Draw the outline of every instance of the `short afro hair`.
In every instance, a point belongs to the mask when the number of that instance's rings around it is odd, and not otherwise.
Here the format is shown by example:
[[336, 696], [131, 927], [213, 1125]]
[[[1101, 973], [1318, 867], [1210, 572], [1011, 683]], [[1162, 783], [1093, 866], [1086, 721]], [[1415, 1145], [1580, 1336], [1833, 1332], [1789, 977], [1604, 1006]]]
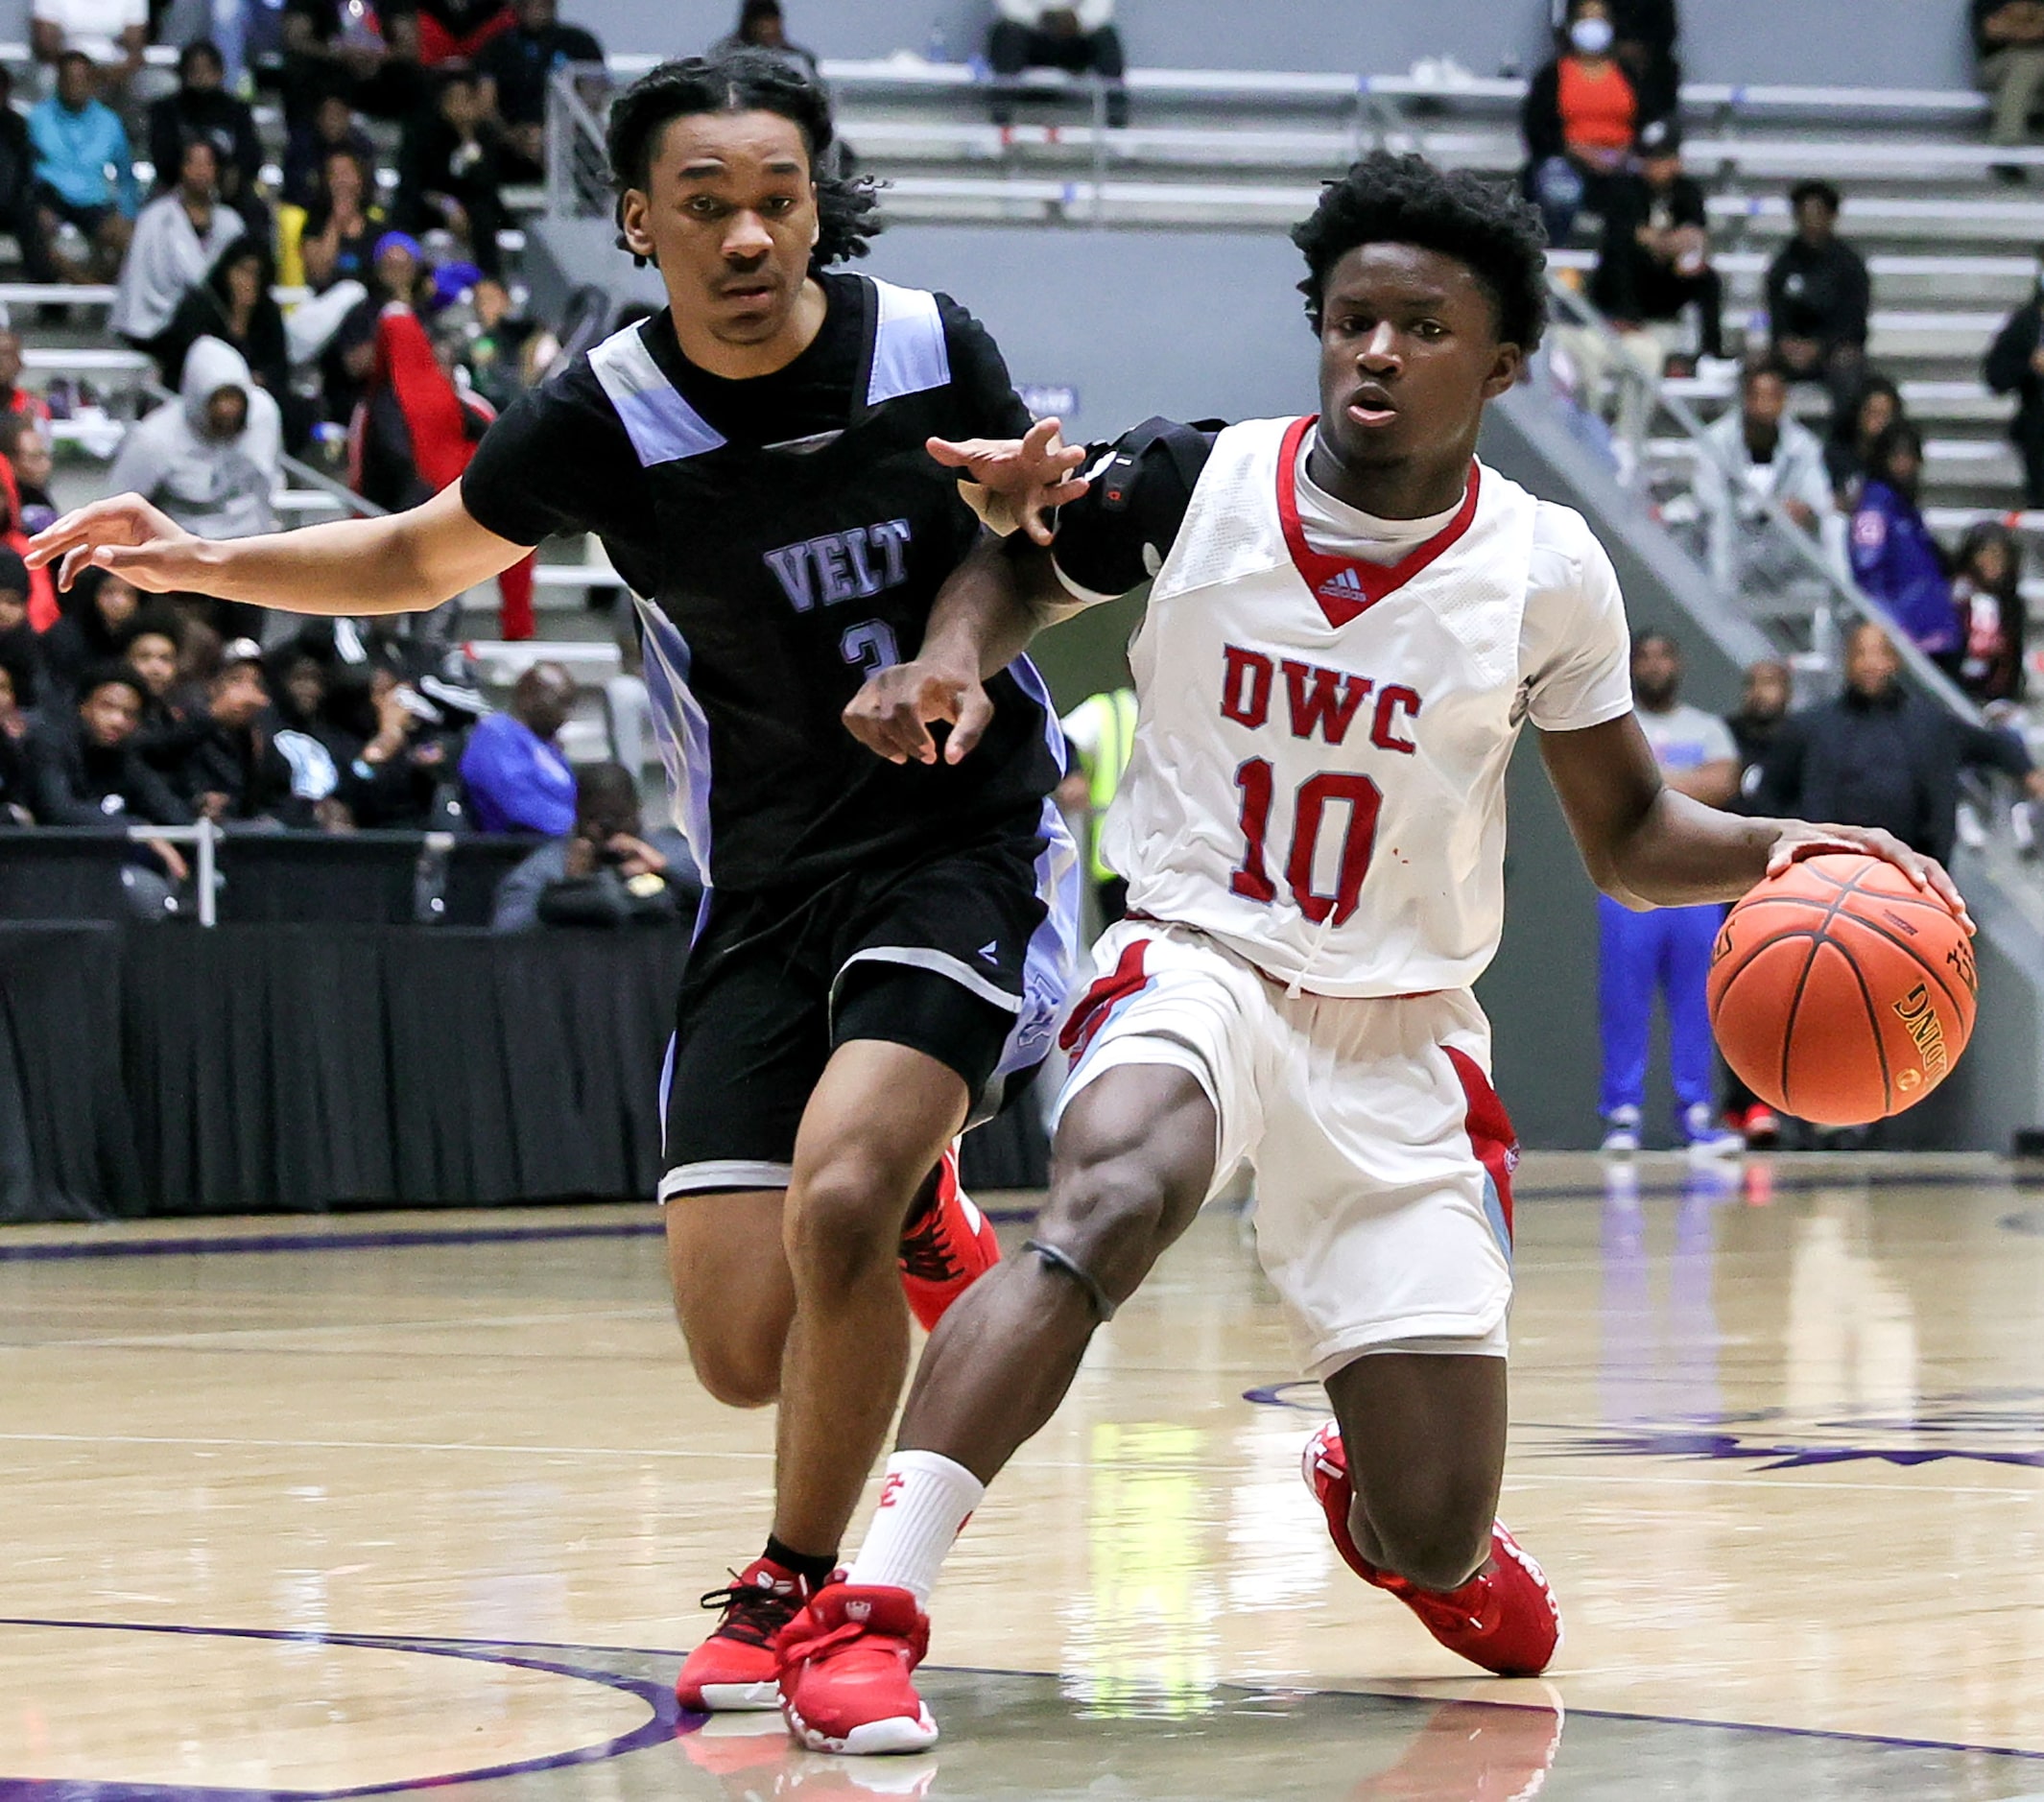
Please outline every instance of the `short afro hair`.
[[1445, 172], [1419, 155], [1376, 151], [1351, 166], [1342, 178], [1326, 184], [1313, 215], [1291, 230], [1292, 239], [1305, 256], [1311, 273], [1299, 285], [1313, 328], [1320, 330], [1325, 281], [1340, 258], [1361, 245], [1402, 242], [1434, 250], [1463, 263], [1491, 296], [1496, 310], [1500, 342], [1515, 344], [1529, 354], [1537, 347], [1548, 320], [1544, 229], [1537, 212], [1512, 193], [1465, 171]]
[[[839, 173], [829, 98], [823, 88], [783, 59], [750, 47], [733, 47], [702, 57], [664, 61], [637, 79], [617, 97], [606, 123], [606, 147], [617, 195], [618, 249], [629, 249], [622, 236], [623, 194], [629, 189], [645, 190], [660, 133], [677, 117], [764, 110], [791, 120], [803, 134], [818, 198], [820, 232], [810, 262], [813, 272], [864, 253], [875, 229], [876, 188], [869, 178], [848, 178]], [[648, 260], [634, 254], [634, 262], [643, 268]]]

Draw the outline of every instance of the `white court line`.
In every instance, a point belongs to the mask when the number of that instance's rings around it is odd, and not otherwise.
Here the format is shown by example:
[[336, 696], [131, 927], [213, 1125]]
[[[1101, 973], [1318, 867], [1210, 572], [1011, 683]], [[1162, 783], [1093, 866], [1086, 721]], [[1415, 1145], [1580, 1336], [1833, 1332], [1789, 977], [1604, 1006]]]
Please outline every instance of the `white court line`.
[[[299, 1327], [273, 1325], [206, 1329], [186, 1333], [75, 1339], [61, 1338], [0, 1340], [0, 1349], [15, 1350], [184, 1347], [205, 1342], [258, 1338], [288, 1340], [312, 1336], [350, 1333], [397, 1334], [465, 1327], [489, 1328], [579, 1323], [591, 1319], [668, 1318], [672, 1310], [651, 1307], [523, 1315], [420, 1318], [416, 1320], [363, 1322], [358, 1320]], [[384, 1354], [371, 1350], [368, 1355], [418, 1356], [415, 1349], [392, 1346]]]

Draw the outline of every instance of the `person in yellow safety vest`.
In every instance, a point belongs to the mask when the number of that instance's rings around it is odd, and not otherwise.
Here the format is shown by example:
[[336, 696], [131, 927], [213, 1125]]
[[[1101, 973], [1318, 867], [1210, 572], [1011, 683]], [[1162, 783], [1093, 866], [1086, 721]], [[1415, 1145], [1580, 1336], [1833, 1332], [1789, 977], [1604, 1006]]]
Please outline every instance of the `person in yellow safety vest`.
[[1099, 900], [1104, 927], [1121, 920], [1126, 911], [1128, 883], [1103, 861], [1100, 848], [1101, 823], [1122, 779], [1132, 750], [1136, 720], [1136, 697], [1130, 687], [1091, 695], [1061, 721], [1062, 730], [1075, 754], [1075, 766], [1057, 792], [1058, 802], [1070, 815], [1084, 810], [1086, 820], [1085, 842], [1089, 874]]

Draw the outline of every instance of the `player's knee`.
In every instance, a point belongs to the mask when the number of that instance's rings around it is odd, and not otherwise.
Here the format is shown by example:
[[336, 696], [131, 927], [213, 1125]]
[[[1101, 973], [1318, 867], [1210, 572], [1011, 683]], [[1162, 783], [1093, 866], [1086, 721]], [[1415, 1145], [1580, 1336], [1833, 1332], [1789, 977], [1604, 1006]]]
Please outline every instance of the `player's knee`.
[[1410, 1506], [1371, 1506], [1370, 1519], [1384, 1567], [1424, 1589], [1442, 1591], [1458, 1588], [1481, 1568], [1488, 1555], [1491, 1537], [1491, 1513], [1486, 1506], [1457, 1506], [1452, 1497], [1443, 1497], [1437, 1507], [1418, 1498]]
[[852, 1287], [878, 1270], [894, 1269], [908, 1187], [878, 1160], [849, 1152], [823, 1161], [815, 1170], [803, 1174], [789, 1193], [786, 1231], [788, 1255], [798, 1289]]
[[1137, 1160], [1117, 1158], [1060, 1174], [1035, 1236], [1078, 1261], [1118, 1303], [1139, 1283], [1161, 1247], [1168, 1199], [1158, 1176]]
[[770, 1406], [779, 1399], [781, 1348], [764, 1341], [705, 1335], [687, 1336], [692, 1364], [699, 1381], [713, 1399], [730, 1408], [750, 1410]]

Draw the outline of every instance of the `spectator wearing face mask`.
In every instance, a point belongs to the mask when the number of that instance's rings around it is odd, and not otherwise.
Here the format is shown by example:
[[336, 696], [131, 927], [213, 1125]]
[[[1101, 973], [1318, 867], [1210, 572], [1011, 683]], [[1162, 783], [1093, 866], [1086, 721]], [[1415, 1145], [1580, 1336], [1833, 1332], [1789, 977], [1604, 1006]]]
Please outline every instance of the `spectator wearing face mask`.
[[1909, 422], [1896, 422], [1884, 433], [1874, 447], [1869, 473], [1850, 525], [1852, 573], [1862, 590], [1923, 653], [1946, 664], [1954, 662], [1961, 644], [1945, 557], [1923, 518], [1917, 500], [1923, 452], [1921, 435]]
[[2017, 406], [2008, 432], [2023, 464], [2026, 507], [2044, 508], [2044, 250], [2039, 251], [2040, 278], [2031, 296], [2004, 322], [1984, 360], [1983, 376], [1988, 388], [1997, 394], [2013, 395]]
[[121, 273], [108, 324], [137, 348], [152, 350], [188, 288], [202, 279], [227, 244], [243, 235], [245, 227], [240, 216], [219, 201], [219, 157], [211, 141], [202, 137], [185, 141], [180, 152], [176, 187], [142, 209]]
[[1612, 179], [1624, 171], [1644, 115], [1635, 84], [1615, 54], [1616, 36], [1608, 0], [1570, 0], [1556, 58], [1534, 75], [1522, 109], [1522, 129], [1528, 154], [1523, 184], [1543, 214], [1551, 245], [1566, 245], [1581, 209], [1604, 210]]
[[2023, 697], [2027, 605], [2021, 593], [2022, 549], [2013, 534], [2000, 522], [1986, 521], [1971, 527], [1961, 546], [1953, 592], [1961, 641], [1957, 678], [1970, 698], [1982, 705], [2021, 702]]

